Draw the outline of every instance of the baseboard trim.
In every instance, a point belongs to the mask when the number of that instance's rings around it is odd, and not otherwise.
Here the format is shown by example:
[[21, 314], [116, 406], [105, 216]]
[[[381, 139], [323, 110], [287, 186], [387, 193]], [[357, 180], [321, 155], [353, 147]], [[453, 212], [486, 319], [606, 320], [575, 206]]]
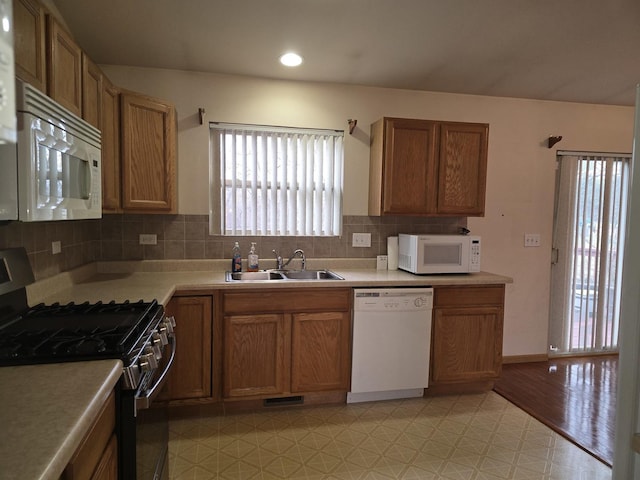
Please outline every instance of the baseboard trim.
[[544, 362], [549, 360], [549, 356], [545, 353], [545, 354], [518, 355], [514, 356], [509, 356], [503, 357], [503, 364], [527, 363], [536, 362]]

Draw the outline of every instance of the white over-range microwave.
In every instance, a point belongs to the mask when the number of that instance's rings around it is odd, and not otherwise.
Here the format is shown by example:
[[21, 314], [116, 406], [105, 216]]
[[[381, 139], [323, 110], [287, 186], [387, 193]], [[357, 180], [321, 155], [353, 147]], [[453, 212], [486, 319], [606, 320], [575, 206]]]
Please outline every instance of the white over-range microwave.
[[102, 217], [101, 168], [101, 135], [99, 130], [67, 110], [29, 84], [16, 79], [17, 145], [0, 145], [0, 175], [3, 187], [0, 191], [0, 220], [41, 221], [98, 218]]
[[414, 274], [435, 274], [479, 272], [481, 263], [481, 240], [479, 236], [465, 235], [425, 234], [398, 234], [398, 267]]

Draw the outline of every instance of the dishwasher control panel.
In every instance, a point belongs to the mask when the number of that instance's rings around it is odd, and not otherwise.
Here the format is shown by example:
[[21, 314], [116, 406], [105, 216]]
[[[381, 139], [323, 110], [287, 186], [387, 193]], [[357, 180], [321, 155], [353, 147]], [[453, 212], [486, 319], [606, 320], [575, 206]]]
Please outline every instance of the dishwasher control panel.
[[430, 288], [402, 288], [398, 289], [359, 289], [355, 290], [354, 301], [354, 310], [365, 311], [403, 311], [426, 310], [432, 309], [433, 303], [433, 290]]

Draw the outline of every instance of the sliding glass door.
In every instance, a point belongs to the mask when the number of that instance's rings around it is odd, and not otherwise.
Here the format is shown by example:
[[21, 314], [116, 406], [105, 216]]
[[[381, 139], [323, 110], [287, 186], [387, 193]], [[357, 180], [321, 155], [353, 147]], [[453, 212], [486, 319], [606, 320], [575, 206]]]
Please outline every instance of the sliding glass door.
[[558, 171], [554, 222], [549, 341], [551, 355], [606, 352], [617, 352], [618, 338], [623, 249], [630, 169], [630, 156], [607, 156], [572, 154], [565, 154], [558, 157]]

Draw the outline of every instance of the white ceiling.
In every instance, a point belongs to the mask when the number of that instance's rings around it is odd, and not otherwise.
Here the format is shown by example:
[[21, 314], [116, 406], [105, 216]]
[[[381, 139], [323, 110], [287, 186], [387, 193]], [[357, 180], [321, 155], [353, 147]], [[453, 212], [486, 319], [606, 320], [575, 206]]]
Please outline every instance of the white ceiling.
[[[257, 76], [269, 78], [327, 82], [447, 92], [618, 105], [634, 105], [636, 83], [640, 82], [640, 0], [205, 0], [53, 0], [80, 45], [98, 64], [117, 64]], [[295, 70], [278, 65], [278, 55], [289, 49], [298, 51], [306, 61]]]

